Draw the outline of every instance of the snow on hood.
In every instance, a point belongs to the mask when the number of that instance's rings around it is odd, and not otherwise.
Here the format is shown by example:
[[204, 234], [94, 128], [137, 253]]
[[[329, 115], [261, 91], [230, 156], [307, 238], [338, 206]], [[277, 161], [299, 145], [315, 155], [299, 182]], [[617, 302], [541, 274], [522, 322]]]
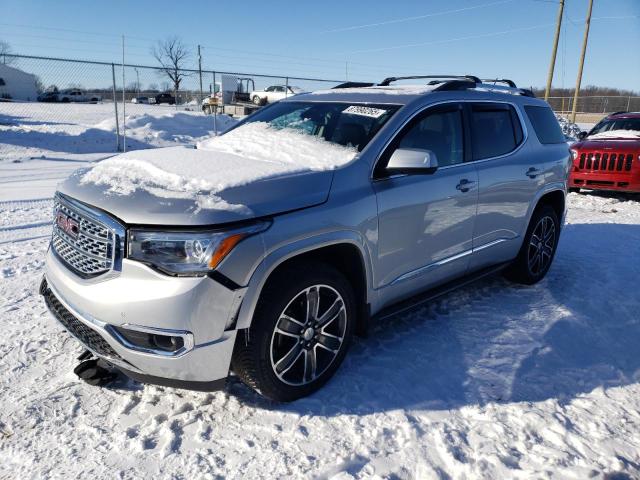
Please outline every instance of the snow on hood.
[[636, 130], [611, 130], [599, 133], [588, 136], [588, 140], [609, 139], [640, 139], [640, 131]]
[[139, 189], [144, 190], [157, 197], [164, 198], [193, 199], [200, 209], [232, 210], [248, 214], [252, 212], [244, 205], [227, 203], [217, 194], [224, 190], [264, 179], [307, 171], [331, 170], [351, 161], [358, 152], [353, 148], [344, 147], [290, 129], [276, 130], [263, 123], [252, 123], [239, 127], [225, 135], [201, 142], [196, 149], [181, 147], [134, 151], [125, 153], [99, 163], [81, 176], [80, 184], [94, 184], [107, 187], [106, 193], [127, 196]]

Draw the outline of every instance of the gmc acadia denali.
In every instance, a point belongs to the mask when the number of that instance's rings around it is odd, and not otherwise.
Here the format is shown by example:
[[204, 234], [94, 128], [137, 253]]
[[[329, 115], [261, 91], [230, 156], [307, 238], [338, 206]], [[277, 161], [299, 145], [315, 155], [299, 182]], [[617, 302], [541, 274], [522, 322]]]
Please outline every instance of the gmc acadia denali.
[[[260, 141], [265, 144], [292, 130], [300, 143], [282, 142], [282, 156], [313, 141], [324, 153], [329, 148], [353, 151], [349, 161], [330, 168], [318, 168], [328, 157], [319, 153], [313, 167], [273, 174], [218, 189], [213, 204], [203, 205], [188, 196], [169, 198], [157, 192], [144, 177], [125, 194], [116, 194], [108, 181], [85, 181], [86, 170], [78, 172], [61, 184], [55, 197], [53, 233], [40, 291], [53, 315], [88, 350], [84, 354], [139, 381], [199, 390], [222, 388], [231, 371], [263, 395], [283, 402], [313, 393], [335, 373], [346, 354], [353, 334], [364, 332], [370, 322], [426, 300], [465, 282], [498, 270], [517, 283], [532, 284], [542, 279], [551, 265], [563, 223], [570, 153], [550, 106], [509, 81], [486, 83], [474, 76], [391, 77], [372, 87], [342, 88], [295, 96], [261, 109], [218, 138], [222, 140], [262, 126]], [[137, 159], [169, 157], [185, 167], [195, 157], [214, 172], [230, 153], [174, 147], [134, 152]], [[256, 150], [257, 139], [238, 144], [246, 150]], [[233, 159], [240, 170], [244, 161], [236, 148]], [[408, 79], [420, 81], [421, 85], [406, 85]], [[271, 165], [246, 158], [253, 165]], [[279, 152], [272, 148], [274, 163]]]

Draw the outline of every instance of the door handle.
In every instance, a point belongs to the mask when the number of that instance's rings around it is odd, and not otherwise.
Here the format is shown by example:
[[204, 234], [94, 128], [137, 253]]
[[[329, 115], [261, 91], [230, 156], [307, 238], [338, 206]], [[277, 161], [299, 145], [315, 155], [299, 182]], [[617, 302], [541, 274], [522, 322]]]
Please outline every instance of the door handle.
[[534, 167], [531, 167], [527, 170], [526, 175], [530, 178], [535, 178], [540, 174], [540, 170]]
[[464, 192], [468, 192], [474, 186], [476, 182], [475, 181], [471, 181], [467, 179], [463, 179], [456, 185], [456, 189], [464, 193]]

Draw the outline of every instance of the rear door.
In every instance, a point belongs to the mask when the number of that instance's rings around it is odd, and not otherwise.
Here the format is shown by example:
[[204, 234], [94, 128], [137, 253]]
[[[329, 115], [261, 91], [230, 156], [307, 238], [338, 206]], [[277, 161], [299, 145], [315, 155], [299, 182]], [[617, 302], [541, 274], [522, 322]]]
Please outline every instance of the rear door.
[[[390, 303], [465, 273], [471, 256], [472, 237], [477, 200], [477, 174], [475, 166], [465, 161], [467, 131], [464, 126], [462, 105], [456, 102], [429, 108], [419, 114], [399, 132], [383, 153], [376, 168], [374, 185], [378, 206], [378, 244], [376, 276], [375, 281], [380, 290], [382, 303]], [[384, 167], [390, 156], [398, 148], [414, 148], [435, 152], [439, 166], [435, 173], [385, 176]]]
[[520, 247], [530, 204], [544, 183], [545, 168], [544, 164], [540, 164], [530, 155], [525, 141], [527, 133], [521, 116], [514, 105], [498, 102], [475, 102], [466, 105], [471, 132], [473, 162], [477, 165], [479, 182], [478, 207], [473, 238], [474, 253], [470, 265], [470, 269], [476, 269], [509, 260], [515, 257]]

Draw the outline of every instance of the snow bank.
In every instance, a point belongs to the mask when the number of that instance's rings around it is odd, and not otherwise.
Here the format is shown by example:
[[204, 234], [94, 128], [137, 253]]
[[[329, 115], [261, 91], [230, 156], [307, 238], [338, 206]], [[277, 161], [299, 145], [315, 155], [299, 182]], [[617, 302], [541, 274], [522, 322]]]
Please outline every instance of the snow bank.
[[634, 130], [612, 130], [590, 135], [588, 138], [592, 140], [603, 139], [640, 139], [640, 131]]
[[335, 168], [350, 161], [357, 153], [355, 149], [339, 146], [311, 136], [290, 130], [276, 130], [262, 123], [245, 125], [222, 136], [213, 138], [199, 144], [199, 149], [180, 147], [153, 150], [129, 152], [101, 162], [82, 176], [81, 183], [92, 183], [108, 187], [107, 192], [120, 195], [129, 195], [138, 189], [144, 190], [158, 197], [192, 199], [203, 209], [232, 209], [249, 211], [245, 206], [227, 204], [217, 194], [225, 189], [246, 184], [261, 179], [309, 170], [326, 170]]
[[[126, 130], [127, 138], [132, 138], [140, 142], [156, 146], [168, 146], [177, 144], [192, 143], [215, 134], [213, 116], [197, 115], [181, 112], [172, 112], [158, 115], [147, 113], [127, 115], [126, 120]], [[221, 133], [227, 130], [238, 122], [227, 115], [218, 115], [216, 121], [217, 132]], [[116, 128], [115, 118], [111, 117], [94, 125], [97, 129], [115, 132]]]

